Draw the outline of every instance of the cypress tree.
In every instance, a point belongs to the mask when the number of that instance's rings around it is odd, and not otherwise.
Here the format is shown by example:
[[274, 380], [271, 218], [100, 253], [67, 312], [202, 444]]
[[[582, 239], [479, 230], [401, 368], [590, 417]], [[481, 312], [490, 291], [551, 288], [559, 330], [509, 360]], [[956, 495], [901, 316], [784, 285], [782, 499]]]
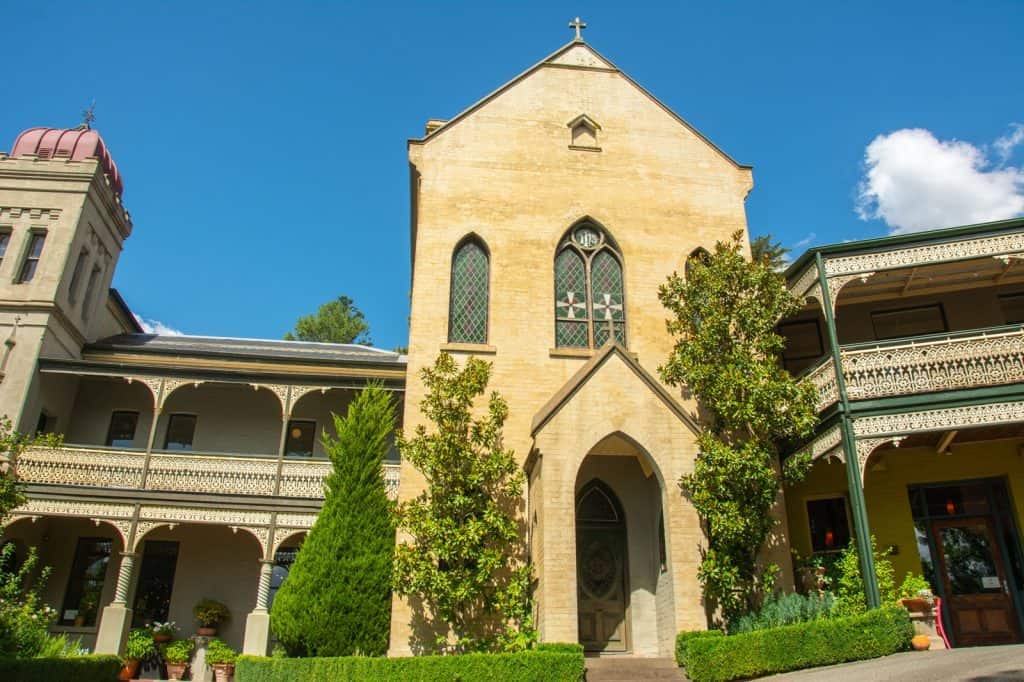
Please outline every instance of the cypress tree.
[[323, 434], [323, 443], [334, 467], [325, 482], [325, 498], [322, 510], [297, 556], [290, 572], [273, 601], [271, 612], [271, 630], [290, 656], [384, 655], [388, 647], [391, 598], [391, 568], [394, 545], [393, 503], [387, 498], [382, 471], [382, 461], [389, 448], [389, 438], [395, 426], [395, 409], [390, 394], [378, 383], [371, 383], [356, 396], [349, 406], [345, 417], [333, 416], [336, 435]]

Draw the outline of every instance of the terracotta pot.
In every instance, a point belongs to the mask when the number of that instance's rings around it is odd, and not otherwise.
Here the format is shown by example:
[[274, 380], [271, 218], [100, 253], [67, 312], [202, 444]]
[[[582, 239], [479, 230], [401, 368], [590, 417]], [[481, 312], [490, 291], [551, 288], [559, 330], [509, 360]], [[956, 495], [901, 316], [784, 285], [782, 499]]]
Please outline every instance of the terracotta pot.
[[182, 680], [184, 676], [185, 672], [188, 667], [187, 663], [178, 664], [168, 663], [166, 665], [168, 676], [170, 680]]
[[118, 676], [118, 680], [125, 681], [133, 679], [137, 673], [141, 662], [137, 659], [126, 659], [123, 667]]
[[931, 612], [933, 607], [929, 600], [921, 598], [906, 598], [900, 600], [900, 604], [906, 609], [911, 612]]
[[171, 641], [172, 637], [171, 634], [165, 633], [154, 633], [153, 637], [156, 643], [165, 643]]
[[235, 666], [234, 664], [214, 664], [213, 666], [216, 682], [232, 682]]
[[916, 651], [924, 651], [929, 649], [931, 645], [931, 640], [928, 635], [920, 634], [914, 636], [911, 641], [912, 648]]
[[209, 637], [215, 636], [217, 633], [217, 627], [199, 627], [197, 630], [197, 634], [200, 636]]

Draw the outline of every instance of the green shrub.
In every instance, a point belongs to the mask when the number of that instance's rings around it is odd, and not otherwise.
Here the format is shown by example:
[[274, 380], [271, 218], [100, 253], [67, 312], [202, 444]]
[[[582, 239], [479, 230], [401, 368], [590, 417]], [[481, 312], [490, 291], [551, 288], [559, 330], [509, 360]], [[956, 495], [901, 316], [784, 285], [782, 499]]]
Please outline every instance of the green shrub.
[[50, 652], [51, 643], [48, 628], [57, 616], [56, 612], [44, 603], [39, 594], [49, 575], [51, 569], [43, 568], [37, 580], [32, 580], [39, 559], [34, 548], [30, 549], [26, 558], [20, 567], [15, 567], [15, 543], [7, 543], [0, 551], [0, 657], [32, 658]]
[[683, 631], [676, 636], [675, 655], [677, 663], [680, 667], [686, 668], [686, 658], [687, 646], [692, 642], [699, 638], [708, 637], [721, 637], [724, 633], [719, 629], [709, 630]]
[[819, 666], [873, 658], [909, 649], [914, 630], [906, 611], [898, 608], [884, 608], [870, 611], [863, 615], [823, 619], [800, 624], [718, 638], [696, 638], [685, 646], [686, 673], [693, 682], [724, 682]]
[[202, 598], [193, 608], [193, 615], [200, 626], [204, 627], [215, 628], [220, 624], [227, 621], [230, 617], [230, 611], [226, 605], [218, 601], [207, 598]]
[[111, 682], [115, 681], [122, 666], [117, 656], [99, 655], [84, 656], [67, 658], [0, 659], [0, 678], [6, 682], [38, 682], [42, 680], [49, 682]]
[[336, 438], [324, 433], [323, 444], [334, 465], [325, 482], [325, 502], [271, 608], [271, 631], [290, 656], [384, 655], [389, 644], [392, 558], [395, 538], [392, 505], [387, 496], [381, 470], [395, 423], [394, 406], [391, 396], [380, 384], [370, 384], [353, 399], [344, 418], [333, 415]]
[[82, 645], [80, 637], [71, 638], [65, 633], [51, 634], [43, 645], [41, 649], [36, 655], [37, 658], [54, 658], [82, 656], [88, 653], [88, 650]]
[[188, 664], [191, 660], [194, 649], [194, 642], [188, 638], [184, 640], [176, 640], [166, 645], [163, 650], [163, 655], [166, 662], [172, 664]]
[[835, 600], [831, 592], [806, 594], [794, 593], [768, 597], [758, 611], [741, 617], [729, 623], [730, 634], [736, 634], [800, 623], [830, 617]]
[[896, 599], [906, 599], [919, 597], [922, 591], [931, 591], [931, 586], [927, 579], [920, 575], [908, 571], [904, 580], [897, 591]]
[[577, 643], [555, 642], [538, 642], [533, 649], [536, 651], [559, 653], [582, 654], [584, 650], [582, 644]]
[[235, 675], [236, 682], [290, 682], [297, 679], [306, 682], [329, 682], [383, 680], [391, 682], [469, 682], [500, 680], [504, 682], [581, 682], [584, 678], [584, 658], [582, 652], [564, 653], [531, 650], [514, 653], [473, 653], [460, 655], [393, 658], [374, 657], [294, 658], [289, 659], [243, 656], [238, 659]]
[[206, 663], [210, 665], [227, 664], [234, 664], [239, 654], [220, 639], [213, 639], [208, 644], [205, 657]]
[[[848, 616], [863, 613], [867, 610], [867, 605], [863, 581], [860, 570], [859, 556], [854, 539], [841, 554], [835, 566], [838, 575], [836, 581], [837, 585], [835, 611], [836, 615]], [[902, 584], [897, 588], [895, 581], [895, 572], [891, 562], [888, 558], [890, 550], [879, 551], [876, 547], [874, 536], [871, 540], [880, 598], [883, 606], [896, 604], [899, 599], [919, 596], [918, 592], [923, 589], [930, 589], [930, 585], [926, 579], [909, 571]]]
[[125, 647], [125, 659], [146, 660], [152, 657], [156, 652], [156, 647], [154, 638], [151, 630], [144, 628], [133, 629], [129, 632]]

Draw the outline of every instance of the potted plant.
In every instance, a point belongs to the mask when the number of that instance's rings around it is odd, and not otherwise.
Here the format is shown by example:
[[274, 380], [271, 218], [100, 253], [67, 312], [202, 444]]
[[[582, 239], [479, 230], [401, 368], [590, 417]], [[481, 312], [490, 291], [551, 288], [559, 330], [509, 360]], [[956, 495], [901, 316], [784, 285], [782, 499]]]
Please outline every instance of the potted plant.
[[130, 680], [136, 676], [141, 661], [150, 657], [156, 653], [156, 648], [152, 632], [148, 629], [139, 628], [130, 630], [127, 639], [124, 656], [122, 660], [122, 668], [118, 680]]
[[199, 625], [198, 632], [199, 636], [212, 636], [216, 635], [217, 627], [231, 616], [227, 607], [223, 603], [210, 599], [203, 598], [194, 606], [193, 613]]
[[235, 664], [238, 654], [220, 639], [212, 639], [208, 645], [206, 652], [206, 662], [213, 667], [215, 675], [216, 682], [231, 682], [234, 672]]
[[168, 676], [170, 680], [182, 680], [191, 660], [195, 645], [193, 641], [189, 639], [179, 640], [170, 643], [164, 648], [163, 655], [166, 664]]
[[158, 622], [154, 622], [150, 624], [150, 628], [153, 633], [155, 643], [165, 643], [171, 641], [175, 632], [180, 630], [174, 621], [169, 621], [164, 623]]

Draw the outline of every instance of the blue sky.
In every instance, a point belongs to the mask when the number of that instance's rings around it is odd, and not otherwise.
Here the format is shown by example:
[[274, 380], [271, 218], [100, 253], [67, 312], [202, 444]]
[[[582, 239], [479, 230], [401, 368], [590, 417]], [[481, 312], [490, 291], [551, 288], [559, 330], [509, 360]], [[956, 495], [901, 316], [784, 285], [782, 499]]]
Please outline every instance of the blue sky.
[[752, 235], [770, 232], [794, 248], [1024, 213], [1024, 113], [1024, 1], [800, 3], [463, 3], [51, 3], [6, 1], [1, 12], [9, 39], [0, 43], [6, 94], [0, 113], [0, 150], [27, 126], [75, 126], [84, 107], [95, 98], [98, 127], [121, 169], [134, 226], [114, 283], [138, 314], [189, 334], [279, 338], [303, 314], [341, 293], [353, 297], [368, 316], [375, 345], [392, 347], [406, 342], [409, 286], [407, 138], [421, 135], [427, 118], [448, 118], [571, 39], [566, 23], [578, 13], [590, 24], [583, 35], [595, 47], [740, 162], [754, 165], [755, 187], [746, 205]]

